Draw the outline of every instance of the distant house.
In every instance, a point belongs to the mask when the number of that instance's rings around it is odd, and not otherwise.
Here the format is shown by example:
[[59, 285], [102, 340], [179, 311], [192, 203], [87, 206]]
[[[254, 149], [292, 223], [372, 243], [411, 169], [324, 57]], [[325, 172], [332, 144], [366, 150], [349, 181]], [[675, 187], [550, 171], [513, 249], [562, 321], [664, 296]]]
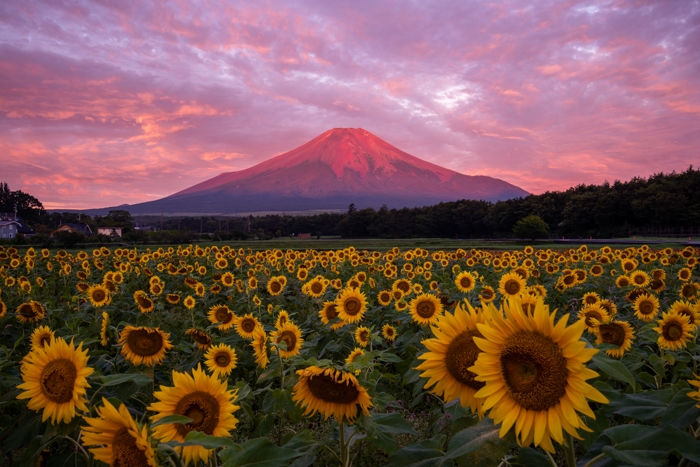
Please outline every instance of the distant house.
[[12, 239], [16, 237], [21, 226], [20, 222], [12, 220], [0, 220], [0, 239]]
[[72, 232], [78, 233], [87, 236], [92, 236], [92, 231], [88, 224], [82, 225], [84, 224], [69, 223], [65, 223], [61, 225], [56, 229], [52, 232], [52, 236], [59, 232], [63, 231]]
[[299, 233], [298, 236], [299, 239], [311, 239], [311, 233]]
[[122, 227], [98, 227], [97, 232], [99, 234], [114, 237], [114, 236], [119, 237], [123, 236], [122, 235]]

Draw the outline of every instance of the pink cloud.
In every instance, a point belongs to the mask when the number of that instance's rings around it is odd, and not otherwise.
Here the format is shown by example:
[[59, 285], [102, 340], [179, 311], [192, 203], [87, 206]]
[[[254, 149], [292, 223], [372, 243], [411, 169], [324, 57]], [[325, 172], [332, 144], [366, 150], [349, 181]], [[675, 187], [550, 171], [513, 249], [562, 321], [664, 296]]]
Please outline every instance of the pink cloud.
[[33, 0], [12, 0], [0, 4], [0, 179], [35, 195], [48, 206], [83, 208], [146, 201], [165, 196], [226, 171], [239, 170], [293, 148], [332, 127], [363, 127], [413, 155], [461, 172], [497, 176], [534, 193], [685, 168], [697, 159], [700, 142], [700, 50], [700, 14], [691, 2], [579, 1], [553, 2], [444, 2], [439, 5], [360, 1], [352, 3], [259, 2], [242, 5], [203, 1], [68, 3]]

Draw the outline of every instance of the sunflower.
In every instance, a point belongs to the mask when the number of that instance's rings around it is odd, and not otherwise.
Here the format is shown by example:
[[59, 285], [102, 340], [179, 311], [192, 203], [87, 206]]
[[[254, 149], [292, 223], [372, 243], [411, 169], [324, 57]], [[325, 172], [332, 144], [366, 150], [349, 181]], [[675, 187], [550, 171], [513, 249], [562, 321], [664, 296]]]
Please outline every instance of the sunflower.
[[234, 285], [235, 281], [235, 276], [230, 272], [226, 272], [221, 275], [221, 283], [225, 286], [230, 287]]
[[399, 290], [405, 295], [406, 295], [410, 294], [411, 290], [411, 283], [409, 280], [405, 279], [399, 279], [395, 281], [394, 281], [392, 285], [392, 290]]
[[480, 300], [485, 303], [489, 303], [493, 301], [494, 300], [496, 296], [495, 291], [491, 286], [483, 286], [481, 289], [479, 296]]
[[609, 317], [613, 317], [617, 312], [617, 306], [613, 301], [606, 299], [602, 299], [598, 304], [601, 308], [605, 309], [605, 310], [608, 314]]
[[616, 280], [616, 285], [618, 288], [622, 288], [627, 287], [631, 284], [629, 277], [625, 276], [619, 276]]
[[285, 310], [281, 310], [279, 313], [275, 322], [275, 327], [279, 330], [283, 325], [289, 321], [289, 313]]
[[54, 337], [54, 332], [47, 326], [41, 326], [36, 328], [35, 328], [30, 337], [31, 343], [31, 349], [39, 348], [43, 348], [50, 343]]
[[676, 300], [671, 306], [668, 311], [672, 313], [678, 313], [676, 314], [684, 315], [688, 317], [690, 326], [697, 327], [700, 322], [700, 313], [697, 306], [692, 304], [685, 300]]
[[319, 312], [319, 316], [324, 325], [326, 325], [335, 320], [339, 320], [331, 325], [331, 330], [336, 330], [342, 327], [346, 324], [343, 320], [339, 318], [336, 302], [327, 301], [329, 302], [324, 302], [323, 307]]
[[109, 342], [108, 336], [109, 314], [103, 310], [102, 314], [101, 333], [100, 331], [101, 345], [103, 346], [107, 346]]
[[656, 297], [645, 293], [636, 298], [633, 303], [633, 307], [635, 311], [634, 315], [642, 321], [648, 322], [653, 320], [659, 312], [659, 302]]
[[250, 313], [237, 319], [235, 324], [235, 328], [237, 332], [242, 338], [247, 339], [253, 339], [255, 329], [261, 326], [260, 322]]
[[597, 292], [588, 292], [583, 295], [582, 299], [582, 303], [585, 305], [593, 305], [599, 303], [601, 299]]
[[211, 346], [205, 355], [205, 363], [208, 369], [215, 375], [220, 378], [228, 377], [233, 369], [235, 369], [237, 365], [237, 355], [235, 350], [228, 345], [222, 343], [215, 346]]
[[127, 360], [136, 365], [144, 364], [150, 366], [161, 363], [165, 357], [166, 351], [173, 347], [169, 340], [170, 334], [164, 332], [157, 328], [135, 327], [128, 325], [121, 331], [118, 344], [122, 344], [121, 354]]
[[649, 284], [651, 279], [649, 275], [645, 272], [640, 270], [634, 270], [629, 276], [630, 282], [636, 287], [641, 288], [645, 287]]
[[662, 319], [656, 321], [658, 325], [654, 330], [659, 334], [657, 342], [659, 348], [671, 350], [679, 350], [686, 347], [688, 342], [693, 336], [694, 327], [690, 325], [688, 316], [671, 312], [666, 312], [662, 314]]
[[[290, 321], [288, 321], [270, 334], [270, 340], [278, 344], [285, 343], [286, 349], [279, 348], [281, 358], [289, 358], [298, 355], [304, 342], [303, 338], [301, 336], [301, 332], [298, 326]], [[272, 349], [275, 351], [276, 347]]]
[[175, 293], [168, 293], [170, 294], [166, 294], [166, 301], [170, 304], [174, 305], [179, 303], [180, 299], [180, 295]]
[[695, 297], [697, 293], [700, 289], [700, 285], [694, 282], [688, 282], [681, 287], [679, 294], [682, 298], [687, 299], [691, 299]]
[[219, 329], [223, 330], [227, 330], [233, 327], [236, 321], [236, 317], [234, 313], [225, 305], [216, 305], [211, 307], [208, 313], [208, 318], [211, 323], [219, 323]]
[[135, 295], [135, 300], [141, 313], [150, 313], [155, 309], [155, 305], [152, 299], [147, 296], [143, 293]]
[[515, 297], [520, 295], [524, 290], [526, 286], [526, 282], [521, 276], [514, 272], [510, 272], [502, 276], [500, 280], [498, 289], [501, 294], [505, 297]]
[[2, 318], [6, 315], [8, 308], [6, 304], [1, 300], [0, 301], [0, 318]]
[[593, 320], [597, 320], [597, 322], [606, 322], [609, 318], [607, 311], [602, 307], [597, 304], [585, 305], [579, 312], [578, 317], [579, 319], [585, 322], [586, 328], [589, 332], [594, 333], [596, 325]]
[[481, 416], [481, 402], [474, 397], [477, 391], [483, 387], [484, 383], [475, 380], [476, 374], [469, 370], [475, 362], [480, 352], [474, 341], [474, 337], [483, 337], [476, 325], [484, 322], [484, 313], [478, 313], [467, 303], [467, 310], [458, 304], [453, 314], [447, 313], [439, 317], [432, 328], [436, 337], [422, 341], [428, 351], [417, 358], [424, 361], [414, 369], [421, 371], [421, 377], [427, 378], [426, 389], [434, 386], [430, 391], [443, 399], [447, 402], [459, 397], [462, 407], [469, 406], [473, 412], [478, 412]]
[[95, 284], [86, 290], [87, 297], [92, 305], [95, 307], [101, 307], [110, 303], [111, 299], [109, 291], [107, 288], [100, 284]]
[[369, 415], [369, 409], [372, 405], [371, 398], [367, 391], [358, 381], [353, 374], [331, 368], [322, 368], [315, 366], [311, 366], [305, 369], [296, 371], [300, 379], [293, 389], [293, 400], [306, 409], [303, 415], [313, 415], [317, 412], [323, 414], [325, 419], [333, 415], [338, 423], [346, 422], [351, 425], [358, 415], [358, 407], [365, 415]]
[[440, 300], [433, 295], [427, 294], [422, 294], [410, 301], [410, 312], [414, 321], [422, 325], [426, 325], [433, 324], [443, 312], [443, 306]]
[[195, 342], [197, 348], [201, 350], [205, 350], [210, 348], [212, 344], [212, 340], [211, 336], [204, 331], [196, 328], [190, 328], [186, 330], [185, 334], [191, 336]]
[[382, 334], [384, 338], [385, 338], [387, 342], [392, 342], [395, 340], [396, 336], [396, 331], [395, 327], [387, 323], [383, 325], [382, 330]]
[[38, 302], [33, 300], [27, 303], [23, 303], [18, 306], [15, 312], [17, 318], [20, 322], [25, 323], [32, 323], [37, 322], [45, 317], [45, 310], [42, 305]]
[[365, 294], [356, 288], [346, 288], [339, 294], [335, 301], [338, 317], [347, 323], [353, 323], [361, 320], [366, 310], [366, 306], [367, 300]]
[[283, 286], [277, 278], [278, 277], [272, 277], [268, 282], [266, 287], [268, 292], [271, 296], [276, 296], [281, 294], [283, 290]]
[[354, 348], [345, 360], [345, 363], [348, 364], [352, 363], [358, 358], [364, 355], [365, 355], [365, 351], [363, 349], [359, 348]]
[[63, 338], [56, 337], [43, 347], [35, 347], [22, 361], [21, 370], [23, 382], [16, 387], [25, 391], [17, 395], [17, 399], [29, 399], [28, 408], [37, 411], [43, 407], [42, 422], [50, 418], [52, 423], [60, 422], [69, 423], [76, 414], [76, 407], [83, 411], [88, 411], [86, 392], [86, 388], [90, 387], [86, 378], [95, 370], [87, 366], [88, 359], [87, 350], [82, 350], [82, 343], [76, 348], [72, 341], [69, 345]]
[[455, 279], [455, 283], [459, 291], [466, 293], [471, 292], [475, 288], [476, 282], [474, 275], [467, 271], [464, 271], [457, 275]]
[[386, 306], [390, 304], [392, 300], [392, 294], [390, 290], [382, 290], [377, 295], [377, 299], [378, 301], [382, 306]]
[[605, 351], [610, 357], [617, 358], [622, 358], [625, 352], [630, 350], [634, 336], [634, 331], [631, 325], [627, 322], [615, 320], [605, 323], [598, 323], [594, 330], [597, 337], [596, 344], [610, 344], [618, 346], [618, 349], [609, 349]]
[[323, 277], [315, 277], [308, 282], [302, 287], [302, 291], [307, 295], [314, 298], [318, 298], [322, 296], [326, 289], [326, 285]]
[[268, 345], [268, 337], [263, 328], [259, 327], [255, 329], [253, 339], [250, 345], [254, 348], [255, 363], [262, 369], [266, 368], [269, 362]]
[[488, 324], [476, 324], [484, 338], [474, 337], [475, 344], [482, 352], [469, 370], [476, 374], [475, 380], [486, 384], [474, 396], [483, 399], [483, 410], [490, 410], [489, 415], [496, 424], [501, 424], [500, 437], [505, 436], [513, 427], [518, 444], [540, 446], [550, 452], [555, 452], [552, 439], [562, 444], [564, 440], [562, 430], [578, 438], [577, 428], [588, 429], [575, 410], [592, 418], [596, 418], [585, 399], [607, 404], [608, 399], [586, 381], [599, 375], [586, 367], [586, 363], [599, 350], [586, 348], [586, 342], [579, 340], [586, 324], [581, 320], [567, 327], [568, 315], [564, 316], [554, 325], [555, 313], [548, 313], [542, 304], [536, 307], [534, 316], [526, 315], [517, 302], [508, 300], [503, 306], [506, 318], [499, 313], [492, 313]]
[[678, 279], [684, 282], [685, 282], [689, 281], [692, 275], [692, 271], [688, 268], [682, 268], [678, 271], [677, 275]]
[[371, 340], [371, 333], [370, 329], [364, 326], [358, 326], [354, 334], [355, 339], [357, 343], [363, 347], [367, 347], [367, 346]]
[[156, 467], [155, 455], [145, 425], [140, 431], [125, 404], [121, 404], [117, 410], [107, 399], [102, 397], [103, 406], [97, 409], [98, 418], [83, 417], [88, 426], [82, 427], [82, 444], [85, 446], [100, 445], [89, 449], [96, 459], [113, 466], [122, 466], [127, 467], [145, 466]]
[[[236, 405], [237, 391], [229, 389], [227, 382], [206, 374], [200, 364], [191, 374], [172, 371], [173, 387], [161, 386], [159, 391], [155, 391], [153, 395], [157, 401], [151, 404], [148, 409], [158, 413], [150, 418], [154, 423], [170, 415], [185, 415], [193, 420], [187, 424], [171, 423], [156, 426], [153, 430], [153, 436], [163, 442], [176, 441], [183, 442], [190, 431], [199, 431], [211, 436], [224, 437], [231, 436], [230, 430], [234, 429], [238, 421], [232, 414], [241, 407]], [[202, 460], [206, 464], [212, 451], [200, 446], [175, 447], [187, 465], [191, 462], [196, 465]]]

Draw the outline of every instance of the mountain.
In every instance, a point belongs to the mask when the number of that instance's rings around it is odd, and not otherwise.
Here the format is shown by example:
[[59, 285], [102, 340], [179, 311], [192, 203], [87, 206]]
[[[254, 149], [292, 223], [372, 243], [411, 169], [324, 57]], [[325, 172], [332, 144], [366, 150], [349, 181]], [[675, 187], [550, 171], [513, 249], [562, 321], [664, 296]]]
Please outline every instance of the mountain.
[[224, 173], [162, 199], [125, 207], [133, 214], [188, 213], [241, 213], [273, 211], [344, 210], [353, 202], [357, 208], [371, 207], [378, 208], [385, 203], [390, 208], [422, 206], [461, 199], [501, 200], [528, 195], [526, 191], [504, 181], [490, 177], [464, 175], [417, 158], [399, 149], [361, 128], [337, 128], [328, 131], [295, 149], [244, 170]]

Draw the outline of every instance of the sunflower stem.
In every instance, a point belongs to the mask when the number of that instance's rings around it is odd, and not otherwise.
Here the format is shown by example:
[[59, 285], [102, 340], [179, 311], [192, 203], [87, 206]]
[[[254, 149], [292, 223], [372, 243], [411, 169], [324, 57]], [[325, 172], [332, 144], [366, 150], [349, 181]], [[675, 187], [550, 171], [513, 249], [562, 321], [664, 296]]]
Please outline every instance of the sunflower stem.
[[92, 467], [93, 463], [91, 457], [79, 443], [68, 435], [64, 435], [64, 438], [72, 442], [78, 449], [85, 458], [87, 460], [88, 466], [88, 467]]
[[576, 467], [576, 461], [573, 436], [570, 434], [568, 434], [564, 448], [566, 456], [567, 467]]
[[339, 425], [340, 441], [340, 447], [341, 467], [348, 467], [347, 459], [348, 459], [347, 447], [346, 445], [344, 427], [344, 421], [341, 421]]
[[[281, 355], [281, 350], [277, 347], [277, 354], [279, 362], [280, 368], [280, 386], [283, 391], [285, 390], [284, 387], [285, 383], [284, 378], [284, 368], [283, 361]], [[284, 413], [284, 409], [280, 408], [278, 416], [279, 420], [278, 429], [278, 446], [282, 446], [282, 436]]]
[[546, 450], [544, 451], [551, 463], [554, 467], [558, 467], [558, 466], [552, 455], [547, 451]]
[[606, 454], [605, 453], [601, 453], [593, 458], [587, 463], [586, 463], [584, 467], [591, 467], [599, 460], [606, 456]]

